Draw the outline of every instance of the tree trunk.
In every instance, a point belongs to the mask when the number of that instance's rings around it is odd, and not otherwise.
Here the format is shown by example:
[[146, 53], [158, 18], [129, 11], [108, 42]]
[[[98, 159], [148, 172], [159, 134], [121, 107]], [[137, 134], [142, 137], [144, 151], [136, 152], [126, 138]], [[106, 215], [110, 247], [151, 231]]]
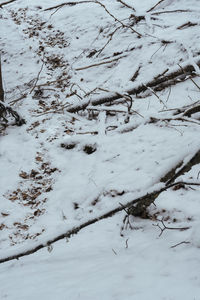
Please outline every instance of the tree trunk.
[[3, 86], [2, 75], [1, 60], [1, 55], [0, 58], [0, 99], [3, 103], [4, 101], [4, 91]]

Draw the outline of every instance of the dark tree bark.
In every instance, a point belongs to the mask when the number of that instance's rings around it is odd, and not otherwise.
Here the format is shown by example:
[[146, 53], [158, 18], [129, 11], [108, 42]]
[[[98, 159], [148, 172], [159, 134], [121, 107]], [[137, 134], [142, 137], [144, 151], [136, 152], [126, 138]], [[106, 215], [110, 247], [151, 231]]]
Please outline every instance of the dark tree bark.
[[2, 75], [1, 60], [1, 55], [0, 58], [0, 99], [3, 103], [4, 101], [4, 93], [3, 84]]

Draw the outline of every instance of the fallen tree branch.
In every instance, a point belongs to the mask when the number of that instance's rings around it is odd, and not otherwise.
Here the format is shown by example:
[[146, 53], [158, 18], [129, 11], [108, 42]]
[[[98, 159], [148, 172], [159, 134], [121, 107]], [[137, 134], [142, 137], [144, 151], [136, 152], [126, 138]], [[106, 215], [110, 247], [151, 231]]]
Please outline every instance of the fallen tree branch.
[[[183, 175], [187, 172], [189, 172], [194, 165], [199, 164], [200, 164], [200, 150], [198, 150], [187, 163], [182, 166], [180, 170], [176, 173], [175, 172], [183, 163], [178, 165], [174, 171], [175, 174], [171, 178], [166, 181], [166, 185], [169, 185], [173, 183], [179, 176]], [[166, 178], [167, 180], [167, 175]], [[169, 176], [168, 177], [169, 179]]]
[[[159, 123], [160, 122], [164, 122], [167, 126], [167, 123], [169, 123], [173, 121], [185, 123], [190, 123], [198, 125], [200, 125], [200, 123], [197, 119], [196, 121], [193, 119], [181, 117], [185, 115], [182, 114], [181, 116], [168, 118], [160, 118], [150, 117], [144, 121], [138, 122], [133, 121], [132, 123], [124, 124], [118, 127], [118, 126], [113, 127], [112, 129], [116, 129], [115, 132], [122, 133], [122, 134], [125, 133], [135, 130], [137, 128], [142, 125]], [[143, 118], [145, 117], [140, 114], [140, 113], [131, 109], [131, 112], [136, 114]], [[188, 126], [185, 124], [174, 124], [170, 126]], [[101, 111], [101, 105], [100, 107], [95, 110]], [[200, 107], [199, 105], [199, 110], [196, 109], [195, 112], [196, 112], [200, 111]], [[85, 108], [88, 109], [88, 108], [89, 107]], [[162, 112], [164, 111], [159, 111]]]
[[[186, 174], [185, 173], [190, 171], [193, 166], [197, 164], [200, 164], [200, 150], [199, 150], [195, 152], [195, 153], [189, 161], [183, 165], [183, 160], [182, 160], [175, 166], [169, 171], [168, 171], [166, 175], [162, 177], [160, 181], [166, 183], [166, 185], [169, 185], [173, 183], [176, 179], [182, 175]], [[179, 171], [176, 170], [180, 169], [179, 170]]]
[[200, 112], [200, 105], [198, 105], [189, 109], [184, 112], [183, 116], [191, 117], [191, 115], [196, 113], [199, 112]]
[[187, 22], [177, 27], [177, 29], [181, 30], [186, 28], [198, 25], [198, 23], [193, 23], [189, 21], [190, 22]]
[[112, 210], [111, 210], [104, 214], [100, 216], [87, 221], [84, 223], [69, 230], [64, 233], [59, 235], [52, 239], [33, 248], [26, 251], [21, 252], [17, 254], [5, 257], [0, 259], [0, 263], [2, 263], [6, 262], [26, 256], [34, 253], [38, 251], [43, 248], [51, 246], [54, 243], [65, 238], [69, 238], [73, 235], [78, 233], [81, 230], [86, 227], [106, 218], [111, 217], [117, 213], [127, 208], [129, 209], [131, 206], [132, 212], [135, 207], [135, 211], [134, 215], [138, 215], [151, 204], [154, 203], [155, 199], [164, 191], [165, 191], [174, 186], [182, 184], [183, 185], [192, 185], [199, 186], [200, 184], [196, 183], [184, 182], [177, 182], [170, 185], [163, 187], [158, 190], [154, 191], [143, 196], [133, 200], [122, 206], [121, 205]]
[[1, 8], [6, 5], [16, 1], [18, 0], [9, 0], [11, 1], [7, 1], [0, 4], [0, 8]]
[[77, 68], [74, 70], [77, 71], [84, 70], [90, 68], [104, 64], [106, 64], [111, 63], [120, 59], [124, 57], [126, 57], [126, 55], [125, 55], [109, 60], [105, 61], [101, 61], [101, 62], [86, 66]]
[[[165, 73], [165, 74], [166, 75], [157, 77], [150, 81], [144, 84], [142, 84], [126, 91], [122, 94], [134, 95], [138, 96], [137, 95], [142, 93], [146, 91], [150, 88], [154, 90], [154, 92], [163, 90], [164, 89], [169, 86], [175, 85], [176, 84], [187, 79], [188, 79], [189, 76], [195, 76], [195, 70], [193, 66], [194, 65], [189, 64], [181, 68], [183, 69], [176, 69], [173, 71]], [[121, 94], [115, 93], [110, 94], [104, 97], [95, 98], [90, 100], [86, 100], [73, 105], [72, 105], [66, 109], [68, 110], [66, 111], [74, 113], [85, 109], [89, 104], [94, 106], [99, 105], [117, 100], [121, 98]], [[196, 63], [199, 67], [200, 65], [200, 60], [199, 56]]]
[[47, 81], [46, 83], [36, 85], [35, 87], [38, 88], [51, 85], [52, 84], [58, 83], [69, 80], [69, 77], [65, 77], [67, 78], [62, 78], [51, 81]]
[[[200, 122], [196, 121], [195, 121], [192, 119], [180, 117], [172, 118], [158, 118], [150, 117], [150, 120], [146, 123], [151, 123], [164, 122], [179, 121], [184, 122], [191, 123], [195, 124], [200, 125]], [[176, 126], [186, 126], [184, 125], [173, 125]]]
[[[189, 105], [186, 105], [182, 107], [177, 108], [167, 109], [159, 111], [159, 112], [163, 112], [174, 111], [173, 114], [175, 116], [185, 116], [190, 117], [194, 112], [190, 114], [190, 113], [187, 115], [187, 111], [194, 108], [199, 106], [200, 100], [197, 100], [197, 101]], [[183, 114], [185, 114], [186, 112], [186, 115]]]

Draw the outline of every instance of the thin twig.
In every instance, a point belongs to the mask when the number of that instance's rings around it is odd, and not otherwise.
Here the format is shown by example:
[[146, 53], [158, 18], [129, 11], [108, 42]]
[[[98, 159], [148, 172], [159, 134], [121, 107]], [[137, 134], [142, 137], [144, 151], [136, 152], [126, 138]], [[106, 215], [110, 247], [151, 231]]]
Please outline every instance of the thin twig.
[[121, 27], [122, 26], [120, 26], [116, 28], [113, 32], [109, 34], [109, 38], [107, 42], [105, 44], [99, 51], [98, 49], [98, 54], [95, 56], [98, 57], [110, 42], [112, 39], [114, 35]]
[[155, 226], [159, 228], [161, 232], [160, 231], [159, 238], [165, 230], [178, 230], [182, 231], [187, 230], [191, 227], [170, 227], [166, 226], [163, 220], [163, 219], [158, 221], [161, 223], [163, 227], [161, 227], [159, 223], [155, 224], [152, 225]]
[[158, 2], [152, 7], [148, 10], [146, 11], [149, 12], [153, 10], [160, 4], [164, 1], [166, 0], [161, 0]]
[[116, 251], [112, 248], [113, 253], [116, 255], [117, 255]]
[[34, 84], [32, 88], [29, 93], [31, 94], [36, 87], [37, 85], [37, 83], [39, 79], [41, 73], [43, 69], [44, 63], [44, 59], [41, 67], [39, 71]]
[[123, 1], [121, 0], [116, 0], [116, 1], [121, 3], [123, 5], [130, 9], [131, 9], [135, 12], [137, 11], [134, 9], [135, 8], [129, 5]]
[[118, 109], [115, 109], [107, 107], [98, 107], [100, 108], [96, 107], [89, 106], [88, 105], [87, 110], [94, 111], [100, 111], [98, 112], [103, 111], [117, 113], [127, 113], [127, 111]]
[[171, 85], [169, 88], [169, 92], [167, 97], [166, 104], [168, 102], [171, 92]]
[[163, 104], [163, 107], [167, 108], [167, 107], [161, 98], [157, 95], [153, 89], [147, 86], [146, 86], [148, 90], [149, 90], [154, 94], [161, 104]]
[[188, 241], [183, 241], [181, 242], [176, 244], [170, 247], [170, 248], [174, 248], [182, 244], [190, 244], [190, 242]]
[[119, 57], [118, 57], [114, 59], [106, 61], [104, 61], [90, 65], [78, 68], [74, 69], [77, 71], [83, 70], [94, 67], [104, 64], [111, 63], [120, 59], [124, 57], [126, 57], [126, 55], [124, 55]]
[[27, 93], [23, 94], [18, 98], [9, 102], [9, 104], [13, 105], [14, 104], [23, 99], [27, 97]]
[[45, 82], [47, 83], [41, 84], [36, 85], [36, 87], [39, 87], [48, 86], [52, 84], [62, 82], [68, 80], [69, 80], [68, 76], [67, 78], [61, 78], [56, 80]]
[[140, 64], [138, 67], [131, 78], [130, 81], [134, 82], [137, 78], [139, 74], [139, 72], [142, 66]]
[[181, 13], [192, 12], [195, 10], [190, 10], [176, 9], [178, 10], [165, 11], [161, 11], [152, 13], [152, 15], [169, 14], [170, 13]]

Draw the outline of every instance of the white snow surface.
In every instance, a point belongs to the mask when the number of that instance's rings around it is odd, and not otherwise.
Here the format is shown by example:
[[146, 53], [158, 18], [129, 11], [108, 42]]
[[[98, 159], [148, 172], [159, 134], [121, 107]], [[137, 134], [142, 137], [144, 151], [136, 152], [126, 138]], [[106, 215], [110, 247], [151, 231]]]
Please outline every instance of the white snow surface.
[[[69, 106], [118, 93], [125, 95], [127, 90], [147, 83], [160, 74], [178, 70], [188, 64], [192, 65], [199, 76], [200, 36], [199, 31], [200, 9], [199, 0], [161, 1], [155, 8], [149, 11], [158, 1], [152, 0], [130, 0], [75, 1], [77, 5], [66, 5], [58, 9], [44, 10], [63, 2], [46, 0], [40, 1], [19, 0], [2, 6], [0, 10], [0, 49], [5, 100], [4, 104], [12, 107], [26, 120], [26, 124], [20, 127], [9, 125], [0, 132], [0, 260], [34, 248], [49, 241], [73, 228], [102, 215], [119, 206], [162, 187], [161, 178], [181, 162], [187, 163], [198, 150], [200, 145], [199, 114], [194, 114], [180, 122], [173, 113], [175, 109], [200, 102], [200, 80], [198, 76], [180, 83], [155, 94], [150, 89], [140, 97], [132, 96], [132, 113], [128, 116], [126, 103], [114, 103], [111, 110], [123, 112], [107, 115], [108, 106], [89, 106], [90, 112], [69, 113], [65, 110]], [[183, 188], [164, 191], [149, 208], [150, 219], [130, 217], [131, 226], [121, 230], [126, 211], [121, 212], [86, 227], [68, 239], [63, 239], [30, 255], [0, 264], [0, 299], [19, 300], [49, 299], [72, 300], [130, 300], [200, 300], [200, 244], [199, 219], [200, 215], [199, 186], [187, 186]], [[177, 181], [200, 183], [200, 165], [196, 164], [190, 171], [179, 177]], [[162, 220], [169, 229], [161, 232]], [[130, 80], [138, 69], [138, 75], [134, 82]], [[135, 24], [135, 17], [143, 16], [142, 20]], [[158, 122], [150, 122], [151, 118], [164, 119]], [[94, 152], [88, 154], [88, 148]], [[176, 230], [184, 227], [188, 230]], [[100, 109], [99, 114], [93, 109]], [[5, 2], [0, 0], [0, 6]]]

